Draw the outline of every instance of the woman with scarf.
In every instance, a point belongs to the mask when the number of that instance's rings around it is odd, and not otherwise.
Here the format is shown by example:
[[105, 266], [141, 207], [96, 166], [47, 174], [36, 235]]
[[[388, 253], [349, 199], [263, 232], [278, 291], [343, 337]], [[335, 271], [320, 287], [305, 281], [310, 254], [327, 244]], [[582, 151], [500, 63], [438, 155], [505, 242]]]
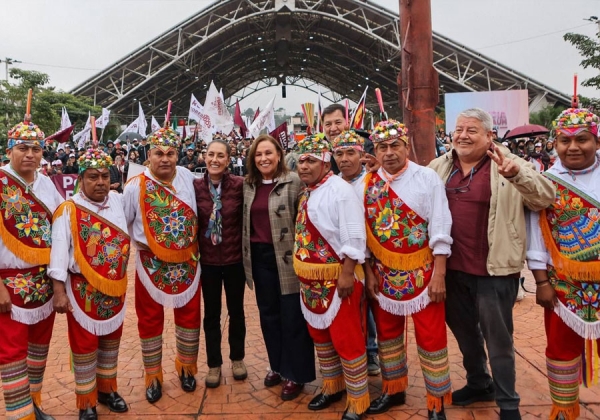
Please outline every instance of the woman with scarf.
[[200, 260], [202, 271], [201, 277], [202, 293], [204, 304], [204, 325], [208, 370], [205, 381], [206, 387], [215, 388], [221, 384], [221, 366], [223, 362], [221, 352], [221, 313], [222, 291], [224, 286], [229, 317], [229, 337], [230, 355], [234, 379], [243, 380], [248, 376], [244, 362], [246, 329], [245, 325], [244, 304], [245, 275], [242, 260], [242, 228], [243, 178], [229, 173], [230, 149], [225, 141], [215, 138], [208, 147], [206, 157], [207, 170], [204, 177], [194, 180], [198, 212]]

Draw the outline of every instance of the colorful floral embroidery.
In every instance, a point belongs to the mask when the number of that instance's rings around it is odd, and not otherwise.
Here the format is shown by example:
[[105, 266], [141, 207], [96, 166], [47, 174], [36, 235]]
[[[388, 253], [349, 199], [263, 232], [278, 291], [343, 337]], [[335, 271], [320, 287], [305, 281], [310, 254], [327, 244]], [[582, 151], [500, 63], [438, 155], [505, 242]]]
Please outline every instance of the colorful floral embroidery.
[[155, 257], [146, 256], [142, 258], [142, 264], [146, 269], [152, 281], [159, 290], [176, 294], [181, 292], [188, 288], [192, 283], [196, 273], [196, 267], [188, 262], [178, 263], [169, 263], [162, 261]]
[[23, 303], [26, 304], [30, 302], [34, 303], [36, 302], [45, 303], [52, 294], [52, 287], [49, 279], [41, 272], [36, 275], [34, 275], [30, 272], [23, 274], [20, 273], [13, 277], [7, 277], [3, 279], [4, 285], [9, 288], [13, 289], [13, 294], [18, 295], [23, 299]]
[[566, 276], [559, 275], [553, 267], [549, 267], [548, 271], [549, 277], [560, 301], [575, 315], [585, 322], [596, 322], [600, 320], [600, 284], [596, 283], [581, 282]]
[[106, 224], [84, 211], [80, 211], [79, 235], [86, 252], [85, 252], [88, 263], [97, 270], [101, 271], [101, 274], [112, 280], [121, 279], [126, 273], [127, 266], [129, 255], [129, 238], [127, 238], [120, 232], [110, 227]]
[[[163, 188], [158, 188], [150, 181], [146, 181], [146, 196], [144, 201], [148, 206], [146, 211], [146, 215], [150, 229], [156, 242], [168, 248], [184, 249], [190, 246], [196, 239], [196, 232], [197, 226], [194, 222], [196, 217], [191, 208], [185, 205], [176, 197], [168, 192]], [[148, 187], [152, 184], [152, 188]]]
[[75, 291], [79, 292], [79, 298], [84, 301], [84, 310], [90, 314], [95, 306], [95, 314], [97, 318], [104, 320], [112, 318], [117, 312], [117, 308], [123, 305], [123, 300], [119, 297], [114, 297], [103, 294], [92, 286], [85, 280], [79, 280], [75, 282], [74, 287]]
[[335, 290], [335, 285], [334, 281], [329, 280], [327, 281], [313, 281], [309, 283], [300, 283], [303, 302], [311, 309], [318, 309], [320, 305], [325, 309], [327, 309], [331, 302], [331, 294], [332, 290]]
[[432, 273], [432, 264], [427, 264], [423, 269], [419, 269], [411, 271], [405, 271], [392, 269], [383, 265], [379, 260], [375, 259], [375, 263], [373, 266], [375, 273], [380, 280], [380, 285], [382, 293], [388, 297], [399, 301], [408, 295], [410, 299], [416, 294], [414, 293], [424, 288], [425, 280], [430, 278]]

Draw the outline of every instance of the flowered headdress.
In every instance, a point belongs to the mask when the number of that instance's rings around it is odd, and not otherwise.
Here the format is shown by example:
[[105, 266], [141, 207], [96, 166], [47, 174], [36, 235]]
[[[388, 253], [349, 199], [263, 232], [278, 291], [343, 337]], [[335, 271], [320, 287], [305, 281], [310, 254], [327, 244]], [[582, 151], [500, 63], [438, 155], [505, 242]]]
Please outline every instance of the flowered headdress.
[[21, 144], [25, 144], [29, 146], [37, 146], [44, 147], [44, 143], [45, 135], [37, 125], [30, 121], [26, 120], [15, 125], [12, 129], [8, 131], [8, 143], [7, 148], [10, 149], [16, 145]]
[[329, 162], [331, 159], [332, 150], [331, 145], [323, 133], [318, 133], [304, 138], [297, 143], [298, 151], [301, 160], [311, 156], [324, 162]]
[[163, 127], [157, 130], [150, 135], [149, 135], [147, 139], [150, 145], [151, 149], [156, 147], [169, 148], [179, 148], [181, 141], [179, 136], [176, 131], [171, 128], [167, 125], [166, 127]]
[[332, 146], [333, 150], [335, 151], [339, 149], [349, 148], [353, 148], [358, 151], [364, 151], [364, 138], [356, 133], [353, 129], [348, 131], [343, 131], [337, 136], [333, 139]]
[[78, 172], [80, 175], [88, 169], [99, 169], [110, 168], [113, 163], [111, 156], [107, 154], [103, 151], [99, 149], [88, 149], [84, 154], [79, 157], [78, 162]]
[[376, 126], [371, 134], [370, 139], [375, 143], [391, 140], [399, 139], [404, 141], [407, 145], [409, 141], [408, 136], [408, 131], [407, 127], [403, 124], [395, 120], [389, 120], [385, 121], [380, 121]]
[[570, 108], [563, 111], [553, 122], [553, 127], [556, 133], [557, 134], [561, 132], [569, 136], [574, 136], [583, 131], [589, 131], [598, 138], [598, 125], [600, 122], [600, 118], [595, 114], [584, 108]]

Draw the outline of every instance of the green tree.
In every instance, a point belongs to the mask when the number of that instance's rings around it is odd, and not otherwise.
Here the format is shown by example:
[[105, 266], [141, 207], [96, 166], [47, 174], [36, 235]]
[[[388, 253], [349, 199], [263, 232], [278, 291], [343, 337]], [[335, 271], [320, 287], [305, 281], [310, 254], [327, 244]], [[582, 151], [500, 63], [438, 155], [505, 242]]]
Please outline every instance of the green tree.
[[561, 106], [555, 106], [549, 105], [536, 112], [530, 113], [529, 120], [530, 124], [537, 124], [545, 127], [552, 130], [552, 121], [567, 107]]
[[97, 116], [101, 114], [101, 107], [93, 106], [91, 99], [77, 96], [61, 91], [56, 91], [54, 87], [48, 86], [49, 78], [46, 74], [34, 71], [29, 71], [16, 68], [12, 68], [9, 73], [12, 78], [16, 80], [17, 84], [12, 84], [5, 81], [0, 82], [0, 149], [5, 149], [8, 130], [24, 118], [28, 88], [33, 88], [33, 95], [31, 107], [32, 119], [48, 136], [60, 128], [60, 119], [62, 107], [66, 108], [71, 120], [78, 128], [82, 128], [86, 121], [89, 112]]
[[[581, 84], [582, 86], [600, 88], [600, 42], [597, 40], [585, 35], [572, 33], [566, 33], [563, 38], [576, 47], [584, 58], [581, 62], [581, 66], [586, 69], [591, 68], [598, 70], [598, 75], [585, 80]], [[600, 40], [600, 26], [596, 35]], [[596, 17], [596, 23], [598, 23], [598, 19]]]
[[253, 118], [255, 114], [255, 111], [251, 108], [247, 108], [243, 113], [242, 115], [248, 118]]

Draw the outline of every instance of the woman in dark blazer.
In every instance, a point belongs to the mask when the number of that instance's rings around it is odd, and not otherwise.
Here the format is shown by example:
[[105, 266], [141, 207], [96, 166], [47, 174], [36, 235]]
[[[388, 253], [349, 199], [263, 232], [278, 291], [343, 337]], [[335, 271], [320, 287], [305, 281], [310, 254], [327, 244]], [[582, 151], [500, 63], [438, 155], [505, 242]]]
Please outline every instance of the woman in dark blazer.
[[204, 176], [194, 181], [198, 213], [198, 234], [200, 254], [202, 295], [204, 304], [204, 328], [206, 344], [207, 362], [209, 371], [205, 379], [206, 386], [212, 388], [218, 387], [221, 382], [221, 366], [223, 362], [221, 352], [221, 311], [222, 291], [224, 287], [229, 317], [229, 343], [234, 379], [241, 380], [247, 378], [247, 371], [243, 360], [245, 356], [245, 339], [246, 333], [244, 307], [245, 276], [242, 261], [242, 226], [243, 178], [229, 174], [227, 169], [230, 158], [229, 146], [224, 141], [215, 139], [209, 144], [206, 158], [207, 170]]
[[282, 148], [275, 138], [268, 135], [261, 135], [255, 140], [250, 149], [247, 160], [248, 175], [244, 184], [243, 237], [243, 259], [247, 283], [251, 289], [255, 286], [261, 326], [271, 368], [263, 382], [268, 387], [277, 385], [283, 381], [281, 396], [282, 400], [292, 400], [300, 394], [305, 383], [315, 380], [314, 346], [300, 307], [299, 282], [293, 269], [292, 258], [298, 198], [302, 185], [298, 176], [287, 169]]

